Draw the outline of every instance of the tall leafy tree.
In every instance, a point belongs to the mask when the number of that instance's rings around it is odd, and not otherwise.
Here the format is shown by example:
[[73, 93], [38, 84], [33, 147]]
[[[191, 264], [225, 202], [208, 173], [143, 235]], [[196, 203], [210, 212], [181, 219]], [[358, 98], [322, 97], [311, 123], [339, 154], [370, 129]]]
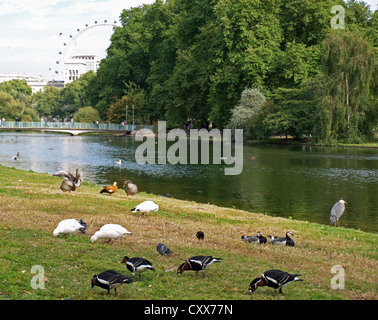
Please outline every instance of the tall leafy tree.
[[232, 108], [236, 105], [242, 91], [246, 87], [263, 88], [267, 76], [271, 69], [275, 56], [278, 52], [282, 36], [277, 14], [279, 10], [278, 1], [255, 1], [250, 0], [238, 1], [225, 0], [218, 1], [215, 7], [217, 18], [217, 29], [220, 33], [221, 42], [218, 46], [216, 71], [212, 75], [209, 99], [212, 105], [211, 118], [222, 128], [229, 120]]
[[353, 142], [359, 142], [363, 135], [371, 135], [373, 127], [376, 123], [377, 119], [377, 108], [374, 100], [377, 98], [377, 93], [373, 90], [376, 83], [376, 63], [374, 57], [374, 50], [367, 40], [359, 34], [347, 32], [346, 30], [333, 30], [324, 41], [323, 51], [324, 63], [324, 91], [322, 100], [317, 109], [318, 123], [316, 127], [318, 135], [323, 141], [342, 140]]

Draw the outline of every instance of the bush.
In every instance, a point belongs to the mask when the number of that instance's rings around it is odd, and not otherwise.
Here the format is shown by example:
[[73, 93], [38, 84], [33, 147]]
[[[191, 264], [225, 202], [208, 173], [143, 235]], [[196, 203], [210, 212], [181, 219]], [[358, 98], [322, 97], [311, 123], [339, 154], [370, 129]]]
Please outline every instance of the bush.
[[90, 106], [85, 107], [81, 108], [75, 113], [73, 118], [75, 122], [87, 123], [91, 123], [94, 121], [100, 120], [100, 115], [98, 111], [92, 107]]

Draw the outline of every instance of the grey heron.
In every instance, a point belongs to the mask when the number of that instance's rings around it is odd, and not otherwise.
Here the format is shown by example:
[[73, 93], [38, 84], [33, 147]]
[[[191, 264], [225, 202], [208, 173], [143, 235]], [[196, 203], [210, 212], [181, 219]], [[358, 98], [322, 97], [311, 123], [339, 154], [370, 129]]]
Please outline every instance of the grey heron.
[[338, 221], [342, 214], [344, 213], [345, 209], [345, 205], [347, 202], [342, 199], [339, 200], [339, 201], [335, 203], [331, 210], [330, 215], [330, 224], [336, 223], [335, 224], [335, 226], [339, 226], [339, 222]]

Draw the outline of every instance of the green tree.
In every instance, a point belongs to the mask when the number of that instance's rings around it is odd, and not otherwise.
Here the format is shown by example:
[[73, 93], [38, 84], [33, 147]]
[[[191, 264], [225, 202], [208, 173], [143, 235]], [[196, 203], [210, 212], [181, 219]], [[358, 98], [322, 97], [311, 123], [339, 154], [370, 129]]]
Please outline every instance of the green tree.
[[220, 128], [227, 124], [231, 115], [231, 110], [237, 103], [241, 93], [245, 87], [263, 88], [267, 76], [272, 69], [275, 56], [279, 51], [282, 35], [277, 15], [279, 10], [278, 1], [255, 1], [250, 0], [240, 1], [225, 0], [216, 3], [215, 10], [217, 17], [216, 30], [221, 33], [217, 39], [217, 48], [216, 70], [210, 77], [211, 81], [209, 98], [212, 108], [210, 116]]
[[60, 92], [58, 88], [53, 86], [49, 87], [45, 87], [43, 91], [39, 91], [32, 96], [32, 105], [34, 109], [38, 112], [40, 118], [51, 118], [55, 116], [56, 110], [58, 110], [60, 106]]
[[94, 121], [100, 120], [100, 115], [98, 111], [92, 107], [91, 106], [87, 106], [87, 107], [80, 108], [74, 115], [73, 118], [75, 122], [87, 123], [91, 123]]
[[121, 122], [126, 120], [126, 106], [128, 106], [128, 123], [132, 122], [131, 114], [132, 110], [132, 107], [134, 107], [134, 120], [136, 124], [150, 123], [149, 114], [146, 110], [148, 105], [148, 102], [146, 98], [145, 91], [139, 87], [135, 83], [131, 83], [125, 84], [126, 88], [124, 94], [121, 98], [115, 100], [110, 106], [107, 112], [107, 119], [112, 122]]
[[360, 142], [364, 136], [371, 136], [373, 128], [377, 120], [377, 111], [376, 104], [377, 92], [374, 88], [377, 82], [377, 66], [373, 49], [369, 42], [359, 34], [351, 33], [344, 30], [333, 30], [324, 41], [323, 50], [324, 75], [323, 90], [323, 96], [317, 108], [317, 119], [315, 128], [320, 140], [324, 141], [343, 140], [349, 142]]
[[243, 129], [243, 138], [247, 139], [251, 138], [251, 127], [253, 126], [253, 122], [257, 116], [261, 111], [261, 107], [266, 101], [266, 99], [259, 89], [253, 88], [246, 88], [242, 93], [240, 99], [239, 104], [233, 109], [231, 118], [227, 128], [234, 129]]

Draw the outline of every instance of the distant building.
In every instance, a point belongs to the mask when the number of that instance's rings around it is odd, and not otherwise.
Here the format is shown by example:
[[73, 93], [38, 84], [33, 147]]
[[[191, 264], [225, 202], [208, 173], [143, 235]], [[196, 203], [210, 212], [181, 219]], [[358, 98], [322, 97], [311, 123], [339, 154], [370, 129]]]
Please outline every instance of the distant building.
[[34, 77], [24, 73], [0, 73], [0, 83], [1, 83], [12, 80], [26, 80], [27, 84], [31, 87], [33, 93], [35, 93], [39, 91], [43, 91], [44, 88], [47, 84], [47, 80], [43, 79], [42, 76], [36, 77]]
[[64, 60], [64, 69], [63, 73], [64, 77], [64, 83], [66, 84], [78, 79], [81, 75], [87, 72], [93, 70], [91, 71], [97, 72], [101, 61], [101, 57], [93, 55], [77, 55]]

